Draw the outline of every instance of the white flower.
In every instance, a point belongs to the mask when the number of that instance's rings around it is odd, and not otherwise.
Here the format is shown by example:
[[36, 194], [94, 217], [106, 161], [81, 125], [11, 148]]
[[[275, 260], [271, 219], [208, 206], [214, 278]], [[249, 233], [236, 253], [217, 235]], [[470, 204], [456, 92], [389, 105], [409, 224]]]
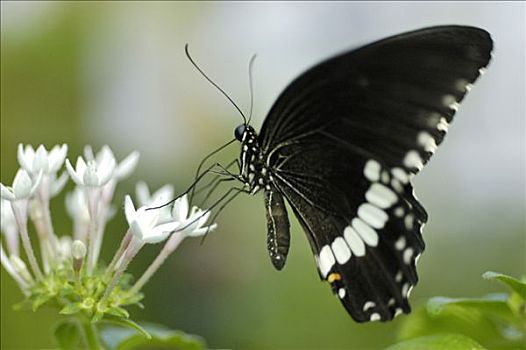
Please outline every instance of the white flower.
[[[118, 180], [122, 180], [132, 173], [136, 166], [138, 162], [139, 158], [139, 154], [136, 150], [124, 158], [120, 163], [116, 164], [115, 170], [113, 174], [114, 178]], [[87, 145], [84, 149], [84, 155], [87, 160], [95, 160], [99, 163], [109, 159], [116, 161], [115, 157], [109, 146], [104, 145], [95, 157], [91, 146]]]
[[39, 171], [38, 175], [33, 179], [30, 177], [27, 171], [23, 169], [19, 169], [16, 174], [13, 183], [12, 187], [7, 187], [0, 183], [0, 192], [1, 198], [11, 201], [30, 198], [35, 192], [40, 184], [42, 177], [42, 171]]
[[74, 191], [66, 194], [65, 200], [66, 206], [66, 210], [72, 219], [85, 223], [89, 222], [90, 218], [86, 197], [84, 192], [81, 187], [76, 187]]
[[68, 159], [66, 159], [66, 166], [69, 174], [75, 183], [81, 186], [96, 187], [100, 187], [106, 184], [111, 178], [115, 169], [115, 159], [110, 157], [104, 157], [100, 162], [96, 160], [91, 160], [86, 163], [82, 157], [78, 157], [75, 170]]
[[[140, 206], [151, 206], [155, 203], [159, 203], [164, 204], [164, 202], [170, 200], [174, 195], [174, 190], [173, 186], [168, 184], [163, 186], [153, 193], [151, 193], [146, 183], [141, 181], [137, 183], [136, 188], [136, 197], [138, 202]], [[160, 211], [159, 216], [159, 222], [163, 222], [172, 221], [169, 205], [158, 209]]]
[[19, 144], [17, 156], [21, 167], [34, 176], [36, 176], [41, 170], [46, 174], [50, 174], [58, 172], [64, 162], [67, 152], [67, 144], [60, 145], [56, 145], [48, 152], [43, 145], [39, 145], [36, 152], [31, 145], [28, 145], [24, 148], [23, 144]]
[[6, 243], [10, 254], [13, 255], [19, 255], [19, 239], [17, 226], [16, 221], [11, 205], [9, 201], [1, 198], [0, 207], [0, 226]]
[[194, 206], [189, 213], [189, 205], [186, 194], [175, 201], [172, 210], [172, 219], [181, 223], [180, 224], [177, 230], [182, 232], [187, 236], [195, 237], [203, 235], [214, 230], [218, 226], [215, 223], [208, 226], [204, 226], [210, 215], [210, 211], [206, 211]]
[[69, 177], [67, 171], [63, 171], [61, 175], [57, 178], [56, 173], [48, 174], [49, 178], [49, 193], [50, 197], [54, 197], [61, 192], [64, 187], [66, 184]]
[[125, 215], [131, 231], [134, 236], [142, 243], [157, 243], [166, 239], [177, 227], [180, 223], [176, 221], [172, 221], [160, 224], [159, 221], [159, 210], [149, 210], [148, 206], [143, 206], [136, 210], [130, 197], [127, 195], [125, 199]]

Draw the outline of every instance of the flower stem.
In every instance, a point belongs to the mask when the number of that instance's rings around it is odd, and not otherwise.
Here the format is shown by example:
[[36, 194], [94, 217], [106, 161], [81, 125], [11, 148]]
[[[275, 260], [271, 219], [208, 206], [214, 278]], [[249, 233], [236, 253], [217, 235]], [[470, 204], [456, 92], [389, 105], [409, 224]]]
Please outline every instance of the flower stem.
[[142, 242], [132, 241], [129, 245], [124, 254], [124, 258], [122, 262], [118, 267], [116, 271], [108, 285], [103, 296], [99, 302], [100, 304], [104, 304], [107, 300], [111, 294], [111, 293], [118, 283], [120, 278], [127, 268], [131, 261], [143, 246], [145, 244]]
[[180, 234], [176, 236], [172, 235], [159, 254], [152, 263], [129, 291], [132, 294], [139, 292], [165, 261], [168, 257], [175, 249], [184, 239], [184, 235]]
[[24, 207], [22, 208], [14, 202], [12, 202], [12, 209], [16, 219], [18, 226], [23, 245], [32, 270], [38, 280], [41, 280], [43, 277], [42, 273], [36, 259], [31, 243], [27, 229], [27, 203], [20, 204]]
[[117, 263], [128, 246], [132, 238], [132, 233], [128, 230], [125, 235], [121, 241], [120, 246], [116, 252], [111, 262], [107, 268], [106, 271], [105, 275], [104, 280], [109, 280], [113, 274], [115, 267]]
[[97, 329], [94, 323], [90, 322], [91, 321], [87, 319], [80, 322], [85, 338], [87, 349], [94, 350], [98, 350], [103, 349], [103, 348], [100, 342]]
[[98, 188], [91, 188], [87, 190], [88, 204], [88, 209], [90, 217], [90, 222], [89, 226], [87, 246], [88, 250], [86, 262], [87, 262], [87, 271], [88, 276], [91, 276], [94, 268], [93, 259], [94, 251], [94, 247], [96, 238], [98, 222], [98, 203], [100, 192]]

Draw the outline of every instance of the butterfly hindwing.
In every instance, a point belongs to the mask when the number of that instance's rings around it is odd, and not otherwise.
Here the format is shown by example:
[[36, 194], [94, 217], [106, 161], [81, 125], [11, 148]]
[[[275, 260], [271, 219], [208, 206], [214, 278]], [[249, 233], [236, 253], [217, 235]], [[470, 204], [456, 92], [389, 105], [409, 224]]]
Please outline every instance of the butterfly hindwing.
[[300, 76], [285, 89], [269, 112], [258, 138], [271, 173], [272, 184], [286, 198], [306, 232], [316, 258], [321, 278], [327, 280], [352, 317], [357, 321], [390, 320], [398, 313], [410, 311], [408, 296], [417, 279], [415, 261], [424, 249], [421, 228], [427, 220], [427, 213], [414, 196], [410, 179], [420, 171], [442, 141], [459, 103], [490, 60], [492, 41], [487, 32], [473, 27], [446, 26], [425, 29], [400, 35], [374, 43], [323, 62]]
[[[347, 151], [345, 146], [322, 137], [312, 137], [307, 145], [300, 143], [282, 149], [285, 159], [273, 170], [274, 182], [278, 190], [284, 194], [309, 237], [321, 278], [328, 281], [336, 294], [354, 319], [361, 322], [375, 319], [388, 320], [393, 318], [396, 312], [409, 312], [408, 294], [417, 281], [415, 261], [425, 247], [419, 231], [427, 219], [427, 215], [413, 196], [411, 185], [399, 183], [399, 187], [393, 188], [391, 184], [395, 177], [376, 160], [366, 159]], [[339, 164], [336, 171], [330, 164]], [[313, 165], [311, 159], [318, 159]], [[294, 152], [296, 148], [302, 151]]]

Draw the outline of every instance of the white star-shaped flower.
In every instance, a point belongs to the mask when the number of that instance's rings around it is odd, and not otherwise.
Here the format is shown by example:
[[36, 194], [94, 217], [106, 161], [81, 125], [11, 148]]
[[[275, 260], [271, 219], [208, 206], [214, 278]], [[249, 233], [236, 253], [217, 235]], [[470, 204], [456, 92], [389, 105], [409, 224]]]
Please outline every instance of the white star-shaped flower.
[[98, 162], [96, 163], [101, 163], [110, 159], [113, 159], [116, 163], [115, 169], [113, 175], [115, 179], [120, 180], [124, 179], [132, 173], [136, 166], [138, 162], [139, 158], [139, 153], [135, 151], [126, 156], [121, 162], [117, 163], [114, 155], [110, 147], [106, 145], [103, 146], [96, 156], [95, 156], [91, 146], [87, 145], [84, 149], [84, 155], [87, 161], [94, 160]]
[[35, 177], [41, 170], [45, 174], [50, 174], [58, 172], [64, 162], [68, 148], [66, 144], [60, 145], [55, 145], [49, 152], [43, 145], [39, 145], [35, 152], [31, 145], [27, 145], [19, 144], [17, 154], [18, 160], [22, 168]]
[[41, 181], [42, 177], [42, 171], [40, 171], [36, 177], [32, 179], [29, 175], [27, 171], [23, 169], [19, 169], [16, 174], [13, 183], [12, 187], [7, 187], [0, 183], [0, 191], [1, 197], [7, 200], [12, 201], [23, 199], [27, 199], [33, 196], [37, 189]]
[[159, 223], [159, 210], [151, 209], [147, 206], [143, 206], [136, 210], [130, 197], [127, 195], [125, 199], [125, 213], [128, 224], [132, 233], [140, 242], [152, 244], [160, 242], [164, 240], [178, 227], [180, 223], [176, 221], [172, 221], [164, 223]]
[[178, 230], [188, 236], [195, 237], [203, 235], [214, 230], [218, 226], [215, 223], [208, 226], [204, 226], [210, 215], [210, 211], [202, 210], [195, 206], [190, 211], [187, 195], [183, 195], [175, 201], [172, 210], [172, 219], [180, 223]]
[[86, 163], [83, 158], [79, 156], [77, 159], [76, 168], [73, 168], [68, 158], [66, 161], [66, 166], [69, 174], [73, 180], [77, 185], [91, 187], [100, 187], [105, 185], [112, 177], [116, 165], [115, 158], [109, 157], [104, 157], [99, 161], [95, 160], [91, 160]]

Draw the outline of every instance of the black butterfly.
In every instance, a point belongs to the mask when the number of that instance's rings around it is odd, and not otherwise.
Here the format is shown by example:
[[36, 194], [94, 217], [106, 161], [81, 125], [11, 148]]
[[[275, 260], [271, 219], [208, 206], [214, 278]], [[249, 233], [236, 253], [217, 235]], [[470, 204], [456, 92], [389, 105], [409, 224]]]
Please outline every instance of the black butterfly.
[[411, 178], [423, 168], [442, 141], [460, 103], [489, 62], [493, 44], [490, 35], [482, 29], [462, 26], [438, 26], [397, 35], [342, 54], [319, 64], [302, 74], [287, 87], [274, 104], [264, 122], [259, 135], [247, 122], [235, 128], [235, 138], [241, 142], [238, 179], [244, 184], [246, 192], [254, 194], [263, 189], [268, 223], [268, 249], [272, 263], [278, 271], [284, 266], [289, 248], [289, 222], [284, 201], [286, 199], [306, 233], [315, 257], [321, 279], [327, 281], [350, 315], [358, 322], [392, 320], [397, 314], [410, 312], [408, 297], [417, 282], [416, 262], [425, 247], [421, 232], [428, 215], [413, 193]]

